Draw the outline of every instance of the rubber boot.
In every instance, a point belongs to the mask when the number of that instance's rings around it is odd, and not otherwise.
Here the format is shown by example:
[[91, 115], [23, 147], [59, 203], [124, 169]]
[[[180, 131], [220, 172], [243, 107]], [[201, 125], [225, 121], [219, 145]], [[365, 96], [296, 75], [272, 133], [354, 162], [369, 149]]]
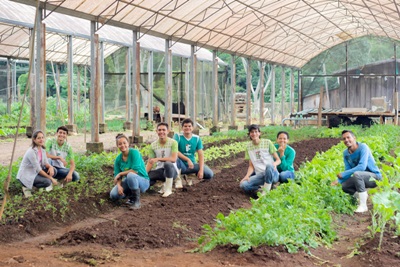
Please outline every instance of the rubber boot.
[[165, 190], [163, 195], [161, 196], [163, 197], [167, 197], [172, 194], [172, 188], [173, 182], [173, 178], [166, 178], [165, 186]]
[[368, 210], [367, 203], [368, 195], [367, 191], [363, 192], [359, 192], [359, 198], [360, 202], [358, 207], [355, 211], [356, 213], [360, 213], [367, 212]]
[[141, 208], [140, 199], [140, 189], [135, 189], [137, 190], [132, 190], [132, 197], [129, 199], [131, 200], [130, 209], [137, 210], [135, 209], [139, 209]]
[[158, 192], [160, 194], [164, 194], [165, 190], [165, 184], [167, 183], [164, 182], [161, 188]]
[[180, 174], [181, 176], [181, 170], [179, 170], [178, 173], [178, 175], [176, 179], [175, 180], [175, 188], [180, 189], [178, 188], [183, 188], [182, 180]]
[[264, 183], [264, 184], [261, 188], [262, 192], [261, 190], [261, 194], [262, 196], [266, 194], [271, 190], [272, 184], [270, 184]]
[[31, 189], [28, 188], [23, 186], [22, 188], [24, 196], [27, 198], [31, 197], [32, 196]]

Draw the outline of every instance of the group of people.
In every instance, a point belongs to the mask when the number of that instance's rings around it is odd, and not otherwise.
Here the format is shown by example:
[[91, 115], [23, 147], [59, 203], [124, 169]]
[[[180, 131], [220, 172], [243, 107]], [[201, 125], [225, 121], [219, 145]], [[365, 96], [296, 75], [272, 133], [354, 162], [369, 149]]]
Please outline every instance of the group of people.
[[[31, 192], [33, 187], [40, 188], [45, 188], [46, 191], [50, 191], [53, 189], [53, 185], [57, 185], [60, 181], [61, 185], [65, 183], [78, 181], [80, 178], [79, 174], [75, 171], [75, 163], [73, 159], [73, 154], [71, 146], [67, 141], [68, 129], [64, 126], [60, 126], [57, 130], [55, 138], [49, 138], [45, 143], [45, 135], [41, 130], [35, 131], [32, 136], [32, 144], [25, 154], [20, 165], [17, 175], [17, 179], [22, 185], [23, 192], [26, 198], [32, 196]], [[65, 167], [68, 165], [67, 160], [69, 161], [69, 168]]]
[[[251, 141], [247, 144], [246, 154], [246, 158], [249, 159], [249, 166], [246, 175], [240, 182], [240, 187], [247, 192], [258, 190], [262, 190], [262, 195], [271, 190], [272, 184], [286, 182], [294, 177], [293, 163], [295, 156], [295, 150], [288, 145], [289, 133], [282, 131], [277, 134], [277, 142], [274, 146], [270, 140], [264, 139], [260, 139], [261, 133], [260, 129], [258, 125], [250, 125], [248, 131]], [[343, 144], [348, 148], [343, 152], [345, 170], [337, 175], [337, 180], [332, 182], [332, 186], [341, 185], [343, 191], [355, 197], [358, 201], [358, 206], [355, 212], [360, 213], [368, 211], [367, 201], [368, 197], [367, 188], [373, 188], [377, 186], [376, 180], [382, 180], [382, 174], [377, 166], [370, 150], [366, 144], [357, 142], [355, 134], [349, 130], [344, 130], [342, 133]]]
[[[157, 140], [151, 143], [149, 156], [146, 166], [141, 155], [137, 149], [129, 148], [128, 138], [122, 134], [117, 134], [116, 141], [117, 146], [121, 152], [117, 157], [114, 164], [114, 181], [115, 185], [110, 194], [110, 198], [115, 200], [128, 198], [127, 203], [131, 209], [136, 209], [140, 208], [140, 194], [145, 192], [152, 185], [159, 181], [163, 181], [163, 185], [159, 193], [164, 197], [169, 197], [172, 193], [172, 188], [175, 180], [175, 188], [183, 188], [181, 175], [195, 173], [200, 180], [209, 180], [213, 178], [214, 174], [210, 168], [204, 163], [203, 146], [202, 142], [199, 136], [193, 133], [194, 127], [192, 119], [186, 119], [182, 121], [183, 134], [175, 134], [173, 138], [168, 137], [169, 131], [169, 125], [164, 122], [157, 123], [156, 131], [158, 136]], [[198, 162], [196, 162], [196, 152], [198, 157]]]
[[[127, 199], [127, 203], [132, 210], [141, 208], [140, 195], [145, 192], [159, 180], [163, 183], [160, 193], [164, 198], [171, 195], [174, 182], [176, 188], [183, 188], [181, 175], [196, 174], [199, 180], [209, 180], [214, 177], [214, 173], [204, 162], [203, 146], [201, 138], [193, 133], [194, 127], [193, 121], [189, 118], [182, 121], [183, 133], [175, 134], [172, 138], [168, 137], [169, 131], [169, 125], [164, 122], [157, 123], [156, 131], [159, 139], [151, 143], [149, 157], [146, 165], [138, 149], [129, 147], [129, 139], [123, 134], [116, 135], [116, 144], [121, 153], [116, 158], [114, 164], [114, 186], [109, 194], [112, 200]], [[55, 184], [79, 181], [79, 175], [76, 171], [71, 146], [67, 141], [68, 129], [62, 126], [57, 129], [56, 137], [44, 142], [44, 133], [40, 130], [33, 133], [31, 146], [25, 154], [21, 163], [17, 176], [23, 188], [24, 195], [29, 198], [33, 187], [42, 188], [50, 192]], [[295, 178], [294, 167], [295, 151], [289, 144], [289, 133], [285, 131], [278, 132], [275, 145], [271, 140], [261, 138], [261, 131], [258, 125], [253, 124], [248, 127], [248, 133], [250, 140], [247, 144], [245, 158], [249, 160], [249, 165], [245, 176], [240, 182], [240, 188], [247, 193], [258, 191], [264, 196], [274, 186], [284, 183]], [[376, 187], [376, 180], [381, 180], [382, 176], [367, 145], [356, 141], [353, 131], [345, 130], [342, 133], [343, 142], [347, 148], [343, 154], [345, 171], [337, 174], [337, 180], [332, 185], [341, 184], [343, 191], [359, 199], [359, 204], [355, 212], [368, 212], [367, 201], [368, 197], [367, 188]]]

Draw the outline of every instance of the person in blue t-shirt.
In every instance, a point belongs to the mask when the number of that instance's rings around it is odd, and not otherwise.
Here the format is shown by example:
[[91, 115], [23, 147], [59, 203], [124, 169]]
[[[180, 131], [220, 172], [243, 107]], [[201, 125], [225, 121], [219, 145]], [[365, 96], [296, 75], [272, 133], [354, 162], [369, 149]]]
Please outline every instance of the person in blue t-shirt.
[[377, 186], [374, 180], [381, 180], [382, 178], [380, 171], [376, 165], [375, 161], [369, 148], [366, 144], [357, 142], [354, 133], [349, 130], [344, 130], [342, 133], [343, 142], [347, 148], [343, 154], [345, 167], [345, 171], [337, 174], [337, 180], [331, 183], [334, 185], [341, 184], [343, 191], [351, 195], [358, 193], [359, 201], [359, 205], [355, 212], [359, 213], [368, 211], [367, 203], [368, 195], [366, 188], [373, 188]]
[[[194, 124], [191, 119], [187, 118], [182, 121], [181, 126], [182, 124], [183, 133], [174, 135], [174, 139], [178, 142], [178, 156], [177, 165], [180, 170], [182, 175], [187, 174], [196, 173], [199, 180], [208, 179], [212, 179], [214, 175], [213, 171], [206, 165], [204, 164], [203, 145], [201, 140], [199, 136], [192, 133]], [[181, 186], [181, 181], [179, 178], [175, 186], [180, 189]], [[197, 164], [195, 157], [197, 151], [199, 161]]]

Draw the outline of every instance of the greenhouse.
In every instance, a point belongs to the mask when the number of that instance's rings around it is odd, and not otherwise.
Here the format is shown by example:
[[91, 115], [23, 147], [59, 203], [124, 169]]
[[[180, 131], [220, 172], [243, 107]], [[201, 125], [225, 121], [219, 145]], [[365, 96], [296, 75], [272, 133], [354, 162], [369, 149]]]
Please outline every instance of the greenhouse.
[[[0, 157], [0, 219], [0, 263], [42, 266], [302, 266], [394, 266], [398, 264], [400, 223], [400, 138], [398, 116], [400, 44], [399, 18], [400, 3], [384, 0], [361, 1], [235, 0], [0, 0], [0, 149], [5, 152]], [[27, 179], [29, 172], [34, 169], [35, 177]]]

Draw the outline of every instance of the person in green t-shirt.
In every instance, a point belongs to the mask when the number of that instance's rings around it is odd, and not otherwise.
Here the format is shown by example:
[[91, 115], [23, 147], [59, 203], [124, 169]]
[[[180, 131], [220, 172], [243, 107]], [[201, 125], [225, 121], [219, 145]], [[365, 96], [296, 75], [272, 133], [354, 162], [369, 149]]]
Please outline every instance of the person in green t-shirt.
[[[214, 173], [204, 162], [203, 146], [201, 138], [197, 135], [193, 134], [193, 121], [189, 118], [182, 120], [181, 126], [182, 124], [183, 133], [174, 135], [174, 139], [178, 142], [178, 158], [177, 165], [180, 170], [182, 175], [194, 173], [196, 174], [199, 180], [209, 180], [214, 177]], [[176, 183], [176, 188], [182, 188], [182, 183], [179, 178]], [[196, 161], [195, 156], [196, 152], [198, 156], [198, 164]]]
[[[172, 194], [172, 187], [173, 181], [178, 175], [178, 170], [176, 162], [178, 155], [178, 145], [176, 141], [168, 137], [169, 130], [168, 128], [168, 124], [164, 122], [161, 122], [157, 124], [156, 132], [157, 130], [158, 139], [151, 144], [151, 148], [148, 161], [146, 167], [146, 169], [150, 177], [151, 185], [155, 184], [157, 180], [164, 181], [163, 188], [158, 192], [163, 194], [162, 197], [167, 197]], [[153, 165], [156, 165], [155, 169], [152, 171]]]
[[295, 177], [294, 171], [294, 167], [293, 165], [296, 154], [295, 150], [290, 146], [288, 145], [289, 139], [289, 133], [285, 131], [280, 131], [277, 135], [277, 139], [275, 144], [276, 150], [277, 148], [277, 153], [282, 163], [277, 166], [277, 169], [279, 173], [279, 181], [280, 183], [284, 183], [288, 182], [288, 179], [294, 179]]
[[[79, 181], [80, 177], [78, 172], [76, 172], [75, 167], [75, 163], [73, 158], [73, 154], [71, 145], [67, 142], [68, 130], [69, 129], [64, 126], [57, 127], [56, 138], [49, 138], [46, 142], [46, 154], [49, 159], [49, 162], [53, 167], [57, 169], [57, 175], [54, 177], [58, 180], [63, 180], [68, 183], [72, 181], [74, 182]], [[68, 162], [69, 160], [69, 168], [67, 168]]]
[[114, 163], [114, 184], [116, 184], [110, 193], [110, 198], [116, 200], [128, 197], [129, 199], [127, 203], [130, 207], [130, 209], [138, 209], [141, 207], [140, 200], [140, 193], [144, 193], [150, 186], [150, 180], [146, 170], [144, 162], [140, 152], [136, 149], [130, 148], [128, 138], [122, 134], [118, 134], [116, 137], [116, 142], [117, 146], [121, 152], [117, 157]]

